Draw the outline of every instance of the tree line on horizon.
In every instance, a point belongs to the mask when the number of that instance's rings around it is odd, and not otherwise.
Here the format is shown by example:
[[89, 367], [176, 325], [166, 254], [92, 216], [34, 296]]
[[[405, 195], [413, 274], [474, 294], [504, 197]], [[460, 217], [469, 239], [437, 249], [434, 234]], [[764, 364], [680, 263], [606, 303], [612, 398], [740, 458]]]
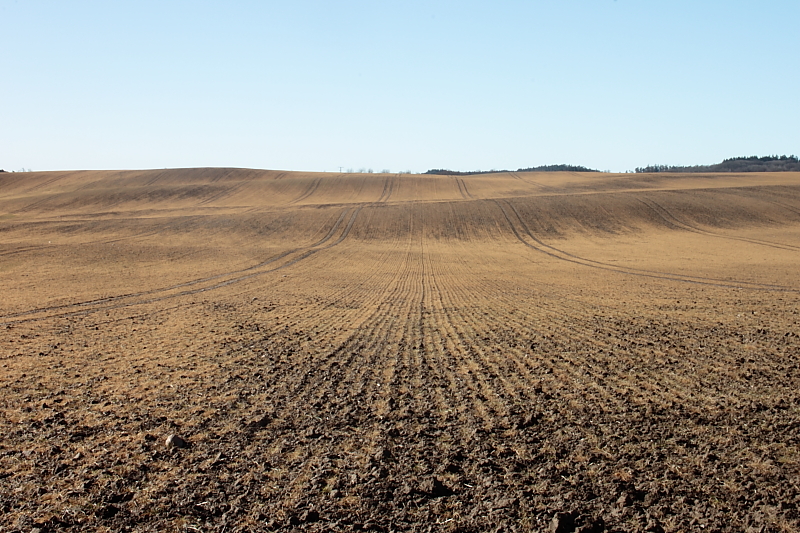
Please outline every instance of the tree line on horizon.
[[723, 160], [721, 163], [710, 165], [680, 166], [660, 165], [651, 165], [636, 168], [634, 173], [657, 173], [661, 172], [680, 173], [723, 172], [800, 172], [800, 161], [797, 156], [775, 155], [762, 157], [756, 156], [736, 157]]
[[[800, 159], [794, 155], [771, 155], [769, 156], [747, 156], [728, 158], [717, 164], [688, 166], [674, 165], [651, 165], [635, 168], [634, 173], [657, 173], [661, 172], [684, 173], [746, 172], [800, 172]], [[604, 172], [578, 165], [560, 164], [556, 165], [546, 165], [517, 169], [516, 172]], [[423, 174], [442, 175], [470, 175], [515, 172], [510, 170], [491, 170], [459, 171], [447, 169], [430, 169]]]
[[[557, 172], [561, 171], [576, 172], [600, 172], [599, 170], [591, 169], [580, 165], [559, 164], [555, 165], [545, 165], [541, 166], [517, 169], [516, 172]], [[455, 171], [447, 169], [430, 169], [423, 174], [444, 175], [470, 175], [495, 173], [514, 172], [510, 170], [498, 170], [494, 169], [487, 171], [478, 170], [474, 171]]]
[[[724, 159], [721, 163], [709, 165], [682, 166], [678, 165], [651, 165], [635, 168], [634, 173], [706, 173], [729, 172], [800, 172], [800, 158], [794, 155], [772, 155], [770, 156], [747, 156]], [[515, 171], [494, 169], [486, 171], [481, 170], [469, 171], [458, 171], [447, 169], [431, 169], [423, 173], [431, 175], [470, 175], [517, 172], [610, 172], [591, 169], [580, 165], [560, 164], [521, 168]], [[372, 173], [373, 169], [358, 169], [359, 173]], [[31, 172], [31, 169], [24, 168], [17, 172]], [[411, 174], [410, 169], [399, 173]], [[0, 168], [0, 173], [10, 172]], [[389, 173], [389, 169], [384, 169], [382, 173]], [[347, 173], [353, 173], [353, 169], [348, 169]]]

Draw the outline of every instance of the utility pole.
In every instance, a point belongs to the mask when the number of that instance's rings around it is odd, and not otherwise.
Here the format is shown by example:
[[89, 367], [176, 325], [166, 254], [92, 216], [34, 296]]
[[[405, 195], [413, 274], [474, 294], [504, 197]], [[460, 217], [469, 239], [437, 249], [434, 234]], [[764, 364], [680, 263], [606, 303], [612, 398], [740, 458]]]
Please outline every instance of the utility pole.
[[342, 168], [344, 168], [340, 166], [339, 169], [340, 169], [340, 173], [342, 173]]

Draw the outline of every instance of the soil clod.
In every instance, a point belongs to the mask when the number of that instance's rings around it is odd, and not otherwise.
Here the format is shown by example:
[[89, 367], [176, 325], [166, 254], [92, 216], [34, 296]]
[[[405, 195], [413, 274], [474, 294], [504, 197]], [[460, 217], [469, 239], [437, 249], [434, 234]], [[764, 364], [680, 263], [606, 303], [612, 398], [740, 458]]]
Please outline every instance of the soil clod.
[[178, 435], [172, 434], [166, 438], [165, 443], [168, 448], [175, 448], [179, 449], [184, 448], [188, 448], [189, 444], [185, 439]]

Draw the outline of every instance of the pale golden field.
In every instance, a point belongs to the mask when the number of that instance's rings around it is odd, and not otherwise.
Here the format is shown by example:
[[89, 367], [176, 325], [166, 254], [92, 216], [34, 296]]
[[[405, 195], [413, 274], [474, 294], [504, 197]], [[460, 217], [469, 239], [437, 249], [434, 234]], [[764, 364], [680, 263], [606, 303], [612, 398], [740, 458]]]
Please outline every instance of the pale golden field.
[[[488, 531], [800, 531], [800, 174], [723, 175], [516, 173], [464, 176], [305, 173], [233, 169], [0, 173], [0, 531], [259, 531], [263, 530]], [[164, 440], [175, 433], [190, 446], [170, 449]]]

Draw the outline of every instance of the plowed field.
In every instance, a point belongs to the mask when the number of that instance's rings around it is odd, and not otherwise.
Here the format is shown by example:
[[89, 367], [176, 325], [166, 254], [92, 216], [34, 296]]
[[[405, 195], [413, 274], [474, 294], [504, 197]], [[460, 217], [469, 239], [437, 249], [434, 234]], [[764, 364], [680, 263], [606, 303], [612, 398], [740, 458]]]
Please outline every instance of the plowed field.
[[[297, 530], [452, 531], [800, 531], [800, 175], [493, 174], [464, 177], [367, 174], [339, 175], [228, 169], [150, 171], [18, 173], [0, 175], [0, 531], [222, 531]], [[173, 433], [189, 442], [182, 448], [164, 444]]]

